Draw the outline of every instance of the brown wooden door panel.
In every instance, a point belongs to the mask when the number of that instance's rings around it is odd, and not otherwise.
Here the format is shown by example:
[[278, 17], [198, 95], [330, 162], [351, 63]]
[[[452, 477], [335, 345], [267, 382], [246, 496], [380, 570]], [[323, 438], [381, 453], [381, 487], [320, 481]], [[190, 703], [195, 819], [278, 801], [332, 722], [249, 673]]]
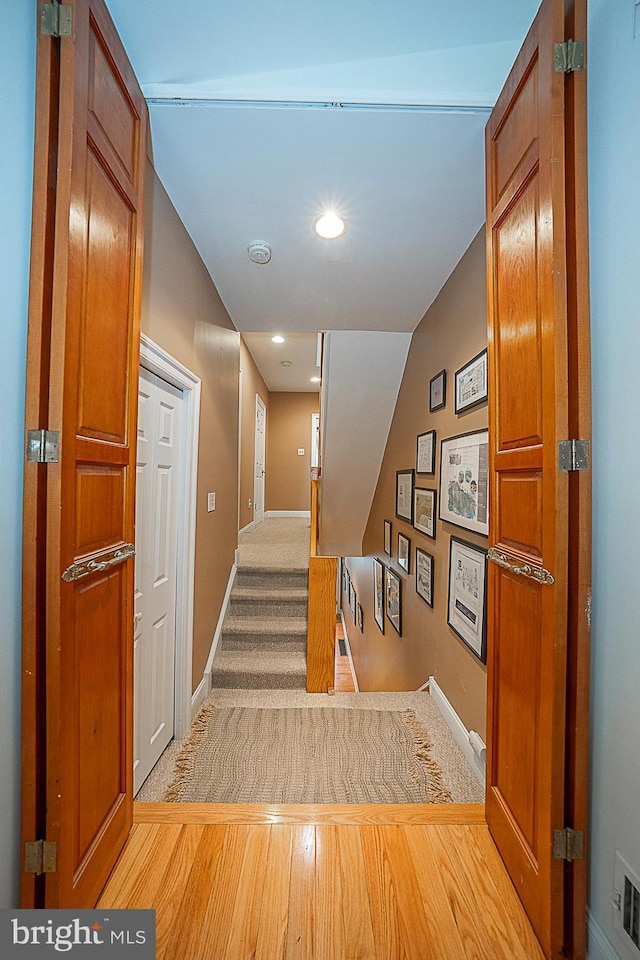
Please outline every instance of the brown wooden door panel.
[[[566, 76], [554, 69], [554, 45], [565, 40], [565, 0], [544, 0], [487, 126], [487, 258], [489, 315], [491, 515], [489, 541], [504, 565], [489, 564], [487, 821], [547, 956], [560, 956], [565, 942], [565, 863], [553, 857], [553, 832], [568, 825], [565, 736], [572, 736], [566, 721], [573, 693], [568, 682], [569, 524], [571, 504], [568, 474], [557, 467], [558, 442], [570, 436], [569, 398], [579, 389], [588, 391], [588, 382], [577, 383], [570, 375], [568, 358], [571, 274], [575, 266], [567, 239], [566, 185], [574, 180], [566, 162], [565, 107]], [[551, 574], [543, 584], [525, 575], [532, 566]]]
[[[46, 839], [57, 843], [57, 871], [45, 877], [44, 902], [51, 907], [92, 907], [129, 832], [132, 818], [132, 734], [133, 562], [109, 563], [116, 550], [134, 541], [135, 435], [143, 219], [140, 201], [143, 196], [147, 130], [146, 105], [102, 0], [73, 0], [73, 38], [47, 41], [46, 57], [55, 49], [60, 71], [41, 71], [48, 90], [38, 95], [55, 105], [56, 137], [50, 137], [57, 168], [55, 203], [55, 241], [51, 255], [50, 328], [41, 302], [29, 321], [39, 325], [48, 360], [30, 374], [48, 400], [46, 428], [60, 431], [60, 462], [46, 467], [46, 541], [39, 544], [45, 555], [46, 619], [42, 630], [46, 649], [46, 687], [44, 723], [29, 736], [46, 738]], [[34, 893], [25, 882], [26, 906]], [[34, 641], [25, 636], [26, 649]]]

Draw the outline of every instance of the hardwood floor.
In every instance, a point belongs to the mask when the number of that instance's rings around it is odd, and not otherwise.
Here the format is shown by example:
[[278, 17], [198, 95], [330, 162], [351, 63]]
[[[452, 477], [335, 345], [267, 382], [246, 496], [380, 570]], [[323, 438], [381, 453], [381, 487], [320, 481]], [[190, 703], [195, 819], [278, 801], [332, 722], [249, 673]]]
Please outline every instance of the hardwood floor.
[[338, 618], [336, 626], [336, 642], [335, 665], [335, 692], [355, 692], [355, 686], [349, 657], [345, 655], [340, 654], [339, 640], [344, 639], [344, 629], [341, 620]]
[[135, 822], [129, 841], [98, 903], [101, 908], [153, 908], [157, 911], [157, 960], [277, 960], [543, 960], [541, 951], [484, 823], [483, 806], [427, 805], [273, 805], [145, 804], [135, 804]]

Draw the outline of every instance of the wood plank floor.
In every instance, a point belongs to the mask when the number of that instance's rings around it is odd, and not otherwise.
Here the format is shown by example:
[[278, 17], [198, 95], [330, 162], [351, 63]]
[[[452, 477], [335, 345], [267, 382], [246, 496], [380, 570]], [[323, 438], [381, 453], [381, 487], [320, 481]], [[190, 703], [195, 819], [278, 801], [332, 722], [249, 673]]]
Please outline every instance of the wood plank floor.
[[97, 906], [105, 908], [155, 908], [157, 919], [157, 958], [168, 960], [375, 960], [544, 960], [541, 951], [486, 828], [482, 806], [430, 805], [275, 805], [137, 804], [133, 831]]
[[350, 660], [347, 655], [341, 655], [338, 641], [345, 638], [344, 628], [339, 617], [336, 626], [336, 644], [335, 667], [335, 692], [355, 692], [355, 687]]

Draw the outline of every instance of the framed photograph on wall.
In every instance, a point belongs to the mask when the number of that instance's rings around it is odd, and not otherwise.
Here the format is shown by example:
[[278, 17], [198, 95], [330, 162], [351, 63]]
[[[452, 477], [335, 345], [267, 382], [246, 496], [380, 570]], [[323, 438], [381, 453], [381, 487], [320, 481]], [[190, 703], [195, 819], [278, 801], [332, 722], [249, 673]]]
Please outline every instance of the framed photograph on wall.
[[410, 573], [410, 561], [411, 543], [410, 539], [400, 532], [398, 534], [398, 546], [397, 561], [398, 565], [408, 573]]
[[350, 601], [349, 605], [355, 624], [356, 618], [356, 605], [357, 601], [355, 588], [351, 582], [350, 589]]
[[363, 607], [359, 602], [357, 605], [357, 625], [362, 633], [363, 631]]
[[384, 582], [385, 584], [384, 573], [385, 569], [383, 564], [378, 558], [374, 558], [373, 562], [374, 580], [374, 619], [381, 632], [384, 633]]
[[394, 571], [387, 567], [385, 571], [385, 600], [387, 617], [392, 625], [399, 635], [401, 635], [401, 582], [400, 578]]
[[416, 592], [427, 604], [433, 608], [434, 557], [422, 549], [418, 547], [416, 548], [415, 569], [415, 582]]
[[477, 405], [487, 399], [488, 393], [488, 383], [487, 348], [455, 372], [455, 413], [458, 414]]
[[429, 391], [429, 411], [433, 412], [446, 406], [446, 370], [443, 369], [430, 380]]
[[488, 535], [488, 430], [481, 430], [441, 440], [439, 515], [441, 519], [483, 535]]
[[450, 547], [449, 585], [447, 622], [482, 663], [486, 663], [486, 580], [487, 550], [451, 536]]
[[435, 474], [435, 455], [436, 433], [434, 429], [417, 436], [416, 467], [416, 474]]
[[384, 520], [384, 537], [383, 548], [385, 553], [390, 556], [392, 555], [391, 539], [392, 537], [392, 525], [391, 521]]
[[436, 533], [435, 521], [436, 515], [436, 490], [431, 489], [415, 488], [414, 497], [414, 521], [413, 525], [415, 529], [435, 539]]
[[413, 500], [414, 478], [414, 469], [396, 471], [396, 516], [401, 519], [406, 520], [410, 525], [413, 520]]

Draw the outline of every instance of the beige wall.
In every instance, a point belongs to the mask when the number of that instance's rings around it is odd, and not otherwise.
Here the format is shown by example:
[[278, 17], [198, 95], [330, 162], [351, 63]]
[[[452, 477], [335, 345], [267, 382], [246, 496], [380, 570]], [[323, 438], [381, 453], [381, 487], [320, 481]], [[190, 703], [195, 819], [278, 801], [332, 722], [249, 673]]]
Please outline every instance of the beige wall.
[[[193, 690], [202, 678], [233, 562], [237, 544], [238, 400], [239, 337], [208, 273], [158, 178], [150, 167], [147, 179], [145, 255], [143, 288], [142, 331], [202, 379], [197, 499], [194, 614]], [[216, 492], [216, 511], [207, 513], [207, 492]]]
[[[319, 411], [319, 393], [271, 392], [270, 399], [268, 428], [266, 510], [283, 511], [302, 511], [310, 509], [311, 414]], [[298, 448], [304, 449], [304, 456], [298, 456]]]
[[239, 529], [245, 528], [253, 519], [255, 440], [256, 394], [260, 396], [266, 408], [267, 441], [265, 447], [265, 459], [268, 470], [268, 438], [270, 426], [270, 394], [254, 361], [245, 344], [241, 338], [240, 343], [240, 368], [242, 373], [241, 431], [240, 494]]
[[[355, 627], [346, 603], [344, 609], [355, 667], [361, 690], [417, 689], [433, 674], [467, 728], [485, 733], [486, 669], [447, 624], [449, 548], [451, 534], [486, 547], [486, 538], [438, 520], [435, 541], [395, 517], [395, 478], [397, 469], [415, 468], [417, 434], [436, 429], [436, 476], [419, 476], [421, 487], [437, 488], [440, 463], [440, 440], [487, 426], [487, 403], [456, 417], [454, 410], [454, 372], [486, 346], [486, 299], [484, 230], [479, 233], [414, 333], [373, 503], [363, 542], [363, 558], [349, 558], [348, 564], [357, 595], [364, 608], [364, 634]], [[373, 555], [399, 573], [402, 583], [402, 634], [401, 638], [387, 620], [383, 636], [373, 619]], [[415, 592], [415, 547], [420, 546], [434, 556], [434, 605], [431, 609]], [[392, 520], [392, 554], [397, 557], [397, 536], [399, 529], [411, 539], [411, 572], [408, 576], [383, 551], [383, 519]], [[429, 414], [429, 379], [443, 368], [447, 370], [447, 399], [445, 408]]]

